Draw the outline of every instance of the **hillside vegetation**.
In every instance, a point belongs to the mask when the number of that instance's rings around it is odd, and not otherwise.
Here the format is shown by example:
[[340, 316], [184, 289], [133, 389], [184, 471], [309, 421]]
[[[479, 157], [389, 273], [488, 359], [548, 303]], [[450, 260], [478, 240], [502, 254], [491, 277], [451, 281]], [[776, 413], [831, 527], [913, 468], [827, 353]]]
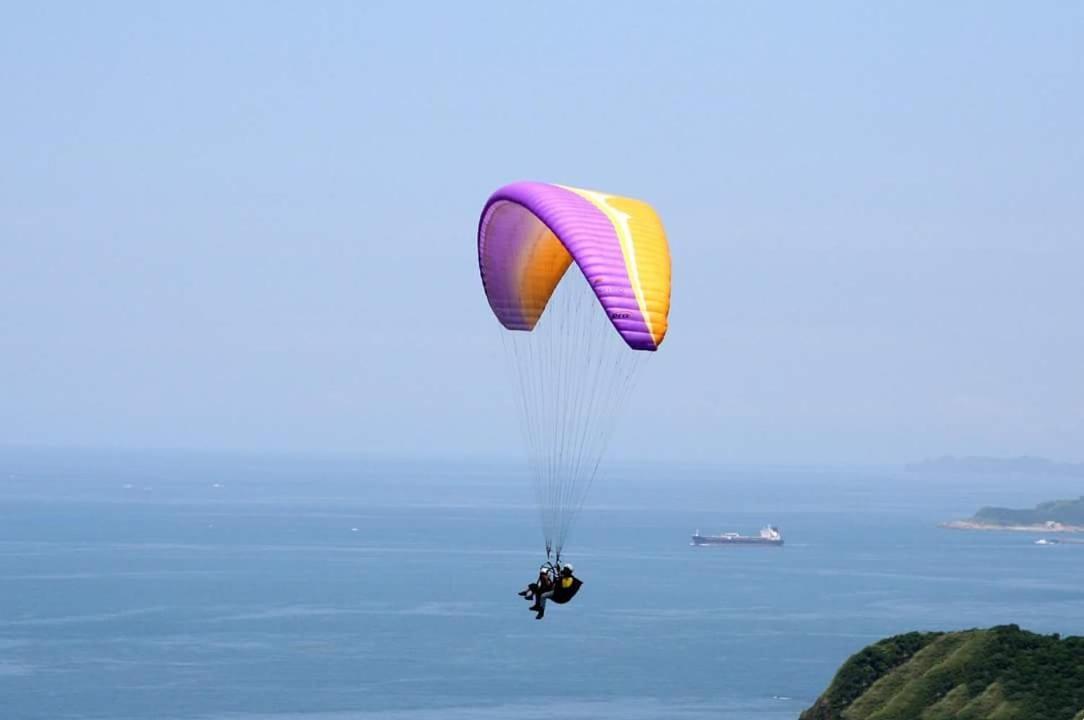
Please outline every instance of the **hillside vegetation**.
[[990, 629], [943, 633], [911, 633], [882, 640], [851, 657], [840, 669], [827, 691], [799, 719], [805, 720], [1084, 720], [1084, 637], [1041, 636], [1010, 625]]

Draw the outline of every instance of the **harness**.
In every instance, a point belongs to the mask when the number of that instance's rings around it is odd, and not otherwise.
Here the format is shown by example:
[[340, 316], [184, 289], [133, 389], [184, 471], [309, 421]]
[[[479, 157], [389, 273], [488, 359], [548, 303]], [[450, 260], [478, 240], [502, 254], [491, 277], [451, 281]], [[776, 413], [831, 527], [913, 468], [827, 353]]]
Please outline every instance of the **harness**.
[[[550, 601], [556, 604], [564, 604], [571, 600], [577, 593], [583, 582], [571, 575], [566, 577], [562, 575], [562, 566], [558, 556], [553, 562], [548, 560], [541, 566], [547, 569], [552, 581]], [[564, 585], [564, 581], [570, 581], [568, 585]]]

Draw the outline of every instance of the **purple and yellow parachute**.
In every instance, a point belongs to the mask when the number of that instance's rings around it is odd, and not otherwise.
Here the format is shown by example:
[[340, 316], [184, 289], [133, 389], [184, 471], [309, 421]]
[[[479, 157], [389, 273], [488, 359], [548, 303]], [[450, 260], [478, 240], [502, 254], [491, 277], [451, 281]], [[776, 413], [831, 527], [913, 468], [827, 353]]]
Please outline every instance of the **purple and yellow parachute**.
[[539, 182], [517, 182], [498, 189], [485, 203], [478, 226], [478, 257], [483, 286], [489, 305], [505, 331], [501, 337], [518, 383], [524, 435], [539, 504], [547, 552], [560, 553], [571, 524], [582, 505], [619, 414], [631, 396], [636, 372], [643, 358], [659, 348], [667, 333], [670, 302], [671, 265], [666, 235], [657, 213], [646, 203], [626, 197]]
[[632, 349], [654, 351], [661, 345], [667, 330], [670, 299], [670, 257], [665, 233], [656, 212], [643, 201], [586, 190], [536, 182], [517, 182], [498, 189], [489, 199], [482, 213], [478, 233], [479, 266], [488, 301], [499, 322], [508, 330], [533, 330], [555, 288], [572, 261], [580, 268], [616, 330]]

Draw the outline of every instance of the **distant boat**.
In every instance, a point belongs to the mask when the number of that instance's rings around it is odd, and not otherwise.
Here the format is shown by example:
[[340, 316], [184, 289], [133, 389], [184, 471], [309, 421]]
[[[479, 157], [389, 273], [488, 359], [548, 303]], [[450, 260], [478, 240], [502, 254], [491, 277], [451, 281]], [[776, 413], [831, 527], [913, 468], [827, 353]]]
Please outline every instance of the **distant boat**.
[[1036, 540], [1034, 544], [1039, 545], [1053, 545], [1061, 543], [1056, 539], [1051, 539], [1041, 538], [1043, 539]]
[[761, 530], [758, 536], [744, 536], [733, 532], [716, 535], [701, 535], [698, 529], [692, 536], [691, 546], [719, 545], [759, 545], [782, 546], [784, 541], [778, 527], [768, 526]]

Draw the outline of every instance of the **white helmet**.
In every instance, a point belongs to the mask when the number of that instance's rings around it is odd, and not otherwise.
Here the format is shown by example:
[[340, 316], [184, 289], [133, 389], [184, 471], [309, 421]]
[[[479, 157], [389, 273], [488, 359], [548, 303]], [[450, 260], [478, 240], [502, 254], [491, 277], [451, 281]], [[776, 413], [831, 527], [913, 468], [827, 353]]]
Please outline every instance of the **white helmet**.
[[568, 563], [563, 565], [563, 570], [567, 571], [570, 574], [574, 573], [574, 566], [570, 563]]

